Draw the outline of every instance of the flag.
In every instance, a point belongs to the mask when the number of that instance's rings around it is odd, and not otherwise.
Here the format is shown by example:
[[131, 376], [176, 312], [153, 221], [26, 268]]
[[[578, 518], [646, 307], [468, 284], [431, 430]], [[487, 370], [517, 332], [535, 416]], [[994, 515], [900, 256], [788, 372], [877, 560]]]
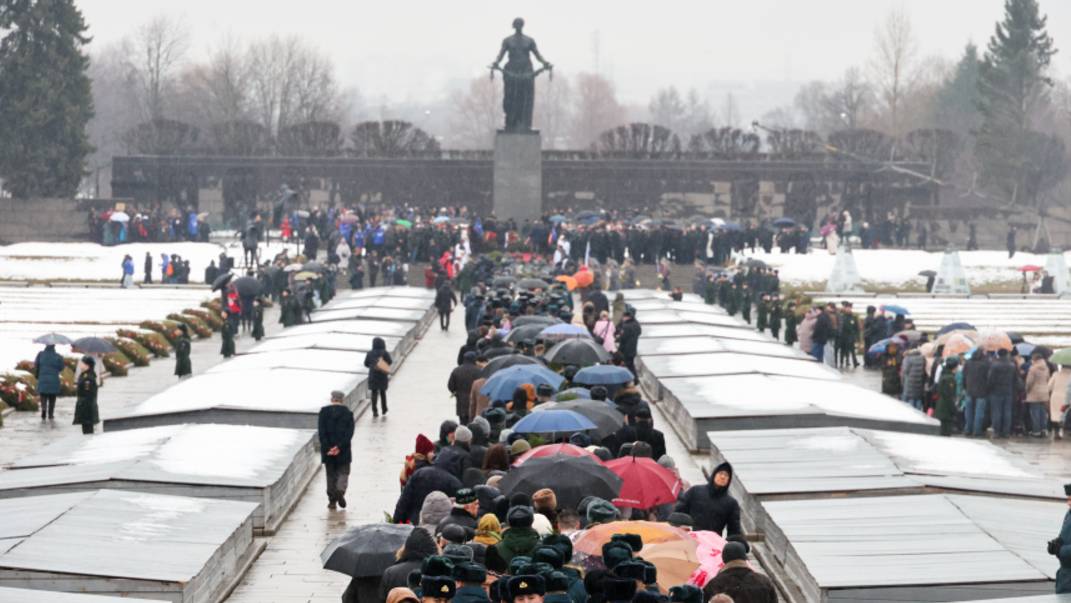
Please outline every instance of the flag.
[[586, 244], [584, 262], [584, 266], [588, 266], [590, 257], [591, 248], [590, 243], [590, 239]]

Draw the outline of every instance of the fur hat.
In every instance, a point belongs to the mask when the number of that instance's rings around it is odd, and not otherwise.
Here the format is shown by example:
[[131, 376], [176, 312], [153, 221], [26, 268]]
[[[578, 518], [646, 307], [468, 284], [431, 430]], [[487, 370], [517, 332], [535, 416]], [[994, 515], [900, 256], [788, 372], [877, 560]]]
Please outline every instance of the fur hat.
[[543, 577], [536, 575], [521, 575], [513, 577], [508, 584], [511, 601], [519, 596], [530, 594], [535, 594], [541, 596], [545, 595], [546, 591], [546, 586]]
[[468, 427], [464, 426], [458, 426], [454, 432], [455, 440], [456, 442], [465, 443], [470, 443], [472, 440], [472, 432]]
[[507, 514], [507, 522], [510, 528], [521, 527], [531, 527], [534, 521], [534, 512], [531, 507], [523, 506], [515, 506], [510, 508]]
[[467, 583], [476, 583], [481, 584], [486, 580], [487, 572], [485, 566], [469, 561], [458, 564], [454, 567], [453, 578], [457, 581]]
[[743, 543], [737, 542], [728, 542], [723, 549], [722, 554], [722, 558], [723, 562], [727, 563], [731, 561], [742, 560], [746, 560], [747, 556], [747, 548]]
[[421, 581], [421, 587], [422, 597], [452, 599], [455, 593], [455, 582], [451, 576], [424, 576]]

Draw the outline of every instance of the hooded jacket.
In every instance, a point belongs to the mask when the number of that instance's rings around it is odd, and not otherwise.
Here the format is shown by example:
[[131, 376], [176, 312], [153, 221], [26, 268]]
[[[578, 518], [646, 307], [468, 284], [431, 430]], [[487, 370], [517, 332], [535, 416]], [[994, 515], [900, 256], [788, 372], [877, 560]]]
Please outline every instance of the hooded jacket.
[[532, 527], [512, 527], [503, 532], [501, 541], [497, 544], [488, 548], [486, 559], [486, 565], [489, 570], [501, 573], [507, 571], [510, 561], [516, 556], [530, 556], [532, 552], [540, 543], [540, 536]]
[[388, 364], [392, 364], [393, 360], [386, 348], [385, 341], [379, 337], [374, 337], [372, 344], [372, 349], [367, 352], [364, 362], [364, 366], [368, 369], [368, 389], [386, 390], [389, 382], [389, 374], [378, 370], [374, 368], [380, 358], [383, 358]]
[[901, 375], [902, 383], [905, 399], [909, 401], [922, 399], [924, 393], [925, 373], [925, 360], [918, 350], [911, 350], [905, 356], [901, 368]]
[[[727, 529], [728, 536], [742, 534], [739, 503], [728, 492], [732, 482], [733, 472], [731, 464], [726, 462], [717, 466], [712, 473], [710, 482], [692, 487], [683, 493], [674, 510], [692, 516], [694, 530], [709, 530], [721, 535]], [[713, 483], [714, 475], [723, 470], [728, 471], [730, 479], [726, 487], [718, 487]]]
[[37, 390], [39, 394], [54, 395], [60, 394], [60, 374], [65, 367], [63, 357], [55, 351], [55, 345], [47, 345], [44, 350], [38, 353], [34, 363], [34, 372], [38, 381]]

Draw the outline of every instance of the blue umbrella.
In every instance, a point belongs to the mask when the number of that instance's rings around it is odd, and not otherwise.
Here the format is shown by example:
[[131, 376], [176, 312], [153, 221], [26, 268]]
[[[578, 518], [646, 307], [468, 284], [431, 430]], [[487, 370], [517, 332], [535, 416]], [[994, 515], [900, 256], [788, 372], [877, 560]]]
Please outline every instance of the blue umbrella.
[[902, 306], [897, 305], [887, 304], [887, 305], [881, 305], [882, 311], [891, 313], [897, 315], [907, 315], [910, 313], [907, 309]]
[[733, 222], [725, 222], [720, 228], [731, 231], [742, 231], [743, 229], [741, 225], [737, 223]]
[[583, 368], [577, 372], [573, 379], [573, 382], [585, 385], [619, 385], [631, 382], [633, 379], [633, 375], [627, 368], [611, 365], [595, 365]]
[[483, 395], [488, 396], [492, 401], [499, 400], [511, 400], [515, 389], [523, 384], [531, 384], [537, 386], [545, 383], [557, 390], [564, 380], [560, 375], [540, 365], [517, 365], [498, 371], [488, 379], [479, 392]]
[[567, 323], [563, 323], [550, 326], [542, 330], [538, 335], [542, 338], [549, 336], [591, 336], [585, 327]]
[[547, 410], [528, 414], [514, 425], [513, 432], [518, 433], [552, 433], [584, 431], [597, 428], [595, 424], [588, 418], [574, 411], [568, 410]]
[[886, 338], [875, 343], [867, 350], [867, 354], [875, 355], [884, 353], [890, 343], [896, 343], [897, 345], [904, 346], [905, 342], [903, 338], [897, 337]]
[[795, 220], [787, 217], [783, 217], [777, 219], [772, 222], [773, 226], [781, 228], [786, 228], [795, 226], [796, 224]]
[[567, 221], [567, 218], [562, 215], [558, 214], [551, 216], [548, 220], [553, 223], [559, 223]]
[[943, 335], [949, 332], [960, 330], [977, 330], [974, 326], [966, 322], [955, 322], [944, 326], [937, 333], [938, 336]]
[[449, 222], [451, 221], [451, 218], [447, 216], [437, 216], [431, 221], [435, 224], [439, 224]]
[[49, 345], [69, 345], [73, 342], [67, 336], [53, 332], [51, 332], [38, 337], [33, 340], [34, 343]]
[[1036, 347], [1035, 345], [1029, 343], [1024, 342], [1013, 345], [1021, 356], [1029, 357]]
[[555, 394], [554, 399], [556, 401], [564, 401], [578, 399], [590, 399], [590, 390], [582, 387], [574, 387], [562, 391]]

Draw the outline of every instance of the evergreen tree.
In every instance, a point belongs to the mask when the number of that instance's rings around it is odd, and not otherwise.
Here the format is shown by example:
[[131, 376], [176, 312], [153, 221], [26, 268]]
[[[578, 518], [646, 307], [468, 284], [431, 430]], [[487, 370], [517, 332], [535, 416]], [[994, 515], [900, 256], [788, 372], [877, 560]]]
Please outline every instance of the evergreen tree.
[[1035, 147], [1044, 139], [1032, 131], [1032, 118], [1046, 107], [1052, 82], [1046, 74], [1052, 57], [1056, 52], [1053, 41], [1046, 31], [1046, 17], [1041, 15], [1036, 0], [1005, 0], [1005, 17], [997, 25], [979, 69], [979, 110], [983, 120], [977, 136], [976, 155], [983, 168], [982, 174], [988, 184], [996, 187], [1013, 202], [1020, 201], [1035, 202], [1038, 191], [1029, 180], [1038, 167], [1031, 164], [1031, 158], [1042, 154]]
[[0, 119], [0, 175], [5, 187], [15, 198], [73, 196], [83, 175], [83, 162], [91, 150], [85, 127], [92, 116], [91, 84], [87, 74], [89, 60], [82, 47], [90, 40], [86, 35], [87, 27], [73, 0], [0, 0]]
[[935, 97], [933, 122], [943, 128], [954, 132], [964, 137], [976, 131], [982, 123], [978, 107], [980, 101], [979, 90], [979, 74], [981, 61], [976, 46], [972, 43], [967, 45], [963, 55], [952, 74], [939, 88]]

